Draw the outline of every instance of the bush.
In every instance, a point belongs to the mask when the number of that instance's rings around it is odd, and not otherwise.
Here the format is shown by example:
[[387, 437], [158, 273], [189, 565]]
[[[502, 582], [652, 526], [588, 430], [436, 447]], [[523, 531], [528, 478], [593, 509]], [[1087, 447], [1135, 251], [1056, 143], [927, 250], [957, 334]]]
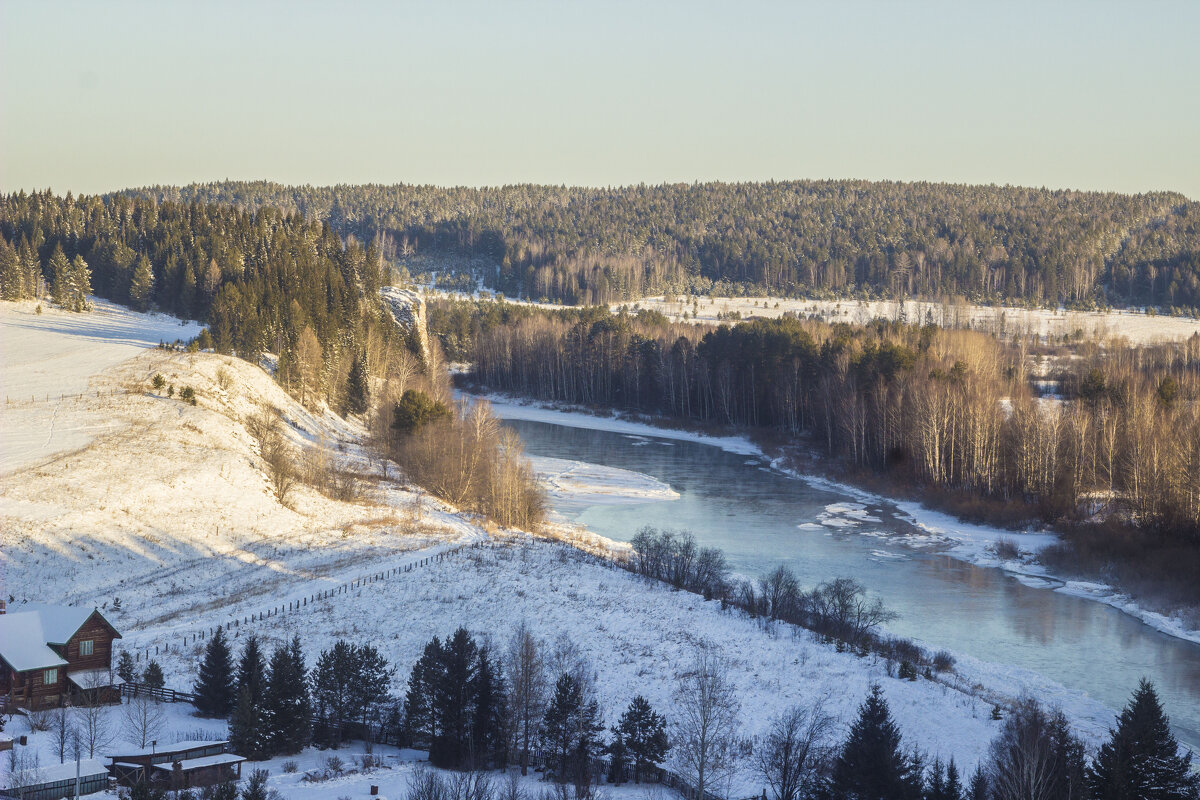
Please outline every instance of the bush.
[[994, 544], [994, 549], [997, 557], [1003, 560], [1014, 560], [1019, 558], [1020, 553], [1018, 544], [1011, 538], [1004, 537], [996, 540]]
[[294, 760], [286, 760], [281, 764], [281, 769], [284, 774], [295, 774], [298, 770], [298, 763]]
[[166, 382], [164, 377], [160, 374], [156, 373], [152, 380], [152, 384], [153, 388], [157, 391], [161, 390], [165, 385]]
[[942, 650], [936, 653], [933, 657], [932, 666], [938, 672], [947, 672], [952, 671], [955, 665], [956, 661], [955, 657], [948, 651]]

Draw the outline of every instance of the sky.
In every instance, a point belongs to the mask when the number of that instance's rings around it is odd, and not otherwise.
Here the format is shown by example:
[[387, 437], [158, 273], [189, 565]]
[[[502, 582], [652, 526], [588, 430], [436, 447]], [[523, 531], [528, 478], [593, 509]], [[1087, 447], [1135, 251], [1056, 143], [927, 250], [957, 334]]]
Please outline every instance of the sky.
[[77, 2], [0, 0], [0, 190], [39, 189], [93, 193], [134, 186], [262, 178], [287, 183], [424, 183], [479, 186], [524, 182], [607, 186], [632, 183], [847, 178], [1010, 184], [1133, 192], [1170, 189], [1200, 200], [1200, 3], [1196, 0], [1124, 2], [921, 2], [603, 2], [239, 2]]

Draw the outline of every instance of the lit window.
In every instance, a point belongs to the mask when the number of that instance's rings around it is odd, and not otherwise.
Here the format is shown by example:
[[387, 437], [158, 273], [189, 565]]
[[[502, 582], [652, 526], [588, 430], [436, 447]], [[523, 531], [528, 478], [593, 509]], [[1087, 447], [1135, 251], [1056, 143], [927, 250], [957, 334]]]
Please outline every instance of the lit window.
[[80, 656], [89, 656], [93, 655], [93, 640], [82, 640], [79, 645], [79, 650]]
[[57, 673], [57, 669], [48, 669], [44, 671], [43, 682], [46, 685], [50, 685], [57, 684], [58, 680]]

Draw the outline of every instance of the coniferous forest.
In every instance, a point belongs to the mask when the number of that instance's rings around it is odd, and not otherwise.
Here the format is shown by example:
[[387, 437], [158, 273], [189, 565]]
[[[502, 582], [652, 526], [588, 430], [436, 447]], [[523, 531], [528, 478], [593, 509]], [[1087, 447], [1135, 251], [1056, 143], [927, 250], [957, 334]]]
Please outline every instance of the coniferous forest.
[[963, 296], [977, 301], [1092, 306], [1150, 305], [1192, 313], [1200, 308], [1200, 205], [1172, 192], [1134, 195], [1011, 187], [842, 180], [687, 184], [593, 188], [522, 185], [475, 189], [401, 185], [295, 187], [263, 182], [232, 182], [129, 190], [128, 195], [175, 201], [221, 202], [253, 211], [268, 207], [328, 222], [336, 232], [380, 243], [385, 255], [455, 254], [482, 258], [491, 265], [479, 275], [489, 287], [516, 296], [581, 304], [609, 303], [660, 292], [743, 293], [830, 296]]

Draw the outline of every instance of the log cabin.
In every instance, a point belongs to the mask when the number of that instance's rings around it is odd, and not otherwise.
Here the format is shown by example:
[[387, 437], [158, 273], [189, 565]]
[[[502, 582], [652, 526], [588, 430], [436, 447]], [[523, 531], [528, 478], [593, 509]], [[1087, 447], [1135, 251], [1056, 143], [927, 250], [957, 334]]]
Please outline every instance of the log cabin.
[[118, 683], [112, 674], [113, 641], [122, 636], [97, 609], [28, 604], [10, 614], [0, 601], [0, 705], [34, 711], [82, 701], [120, 703]]

